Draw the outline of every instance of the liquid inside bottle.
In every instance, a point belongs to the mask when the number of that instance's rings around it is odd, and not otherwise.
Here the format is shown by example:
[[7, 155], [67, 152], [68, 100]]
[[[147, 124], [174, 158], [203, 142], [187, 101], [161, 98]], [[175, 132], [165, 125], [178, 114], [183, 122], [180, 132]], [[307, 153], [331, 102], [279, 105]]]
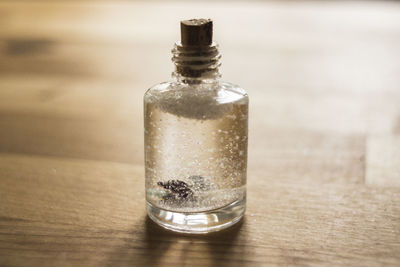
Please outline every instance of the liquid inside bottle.
[[[247, 134], [248, 100], [245, 92], [237, 88], [229, 86], [206, 89], [202, 87], [196, 88], [174, 88], [169, 91], [155, 90], [148, 95], [145, 111], [145, 142], [147, 199], [152, 205], [166, 210], [184, 212], [202, 212], [220, 208], [245, 198], [247, 151]], [[194, 108], [199, 102], [201, 106]]]

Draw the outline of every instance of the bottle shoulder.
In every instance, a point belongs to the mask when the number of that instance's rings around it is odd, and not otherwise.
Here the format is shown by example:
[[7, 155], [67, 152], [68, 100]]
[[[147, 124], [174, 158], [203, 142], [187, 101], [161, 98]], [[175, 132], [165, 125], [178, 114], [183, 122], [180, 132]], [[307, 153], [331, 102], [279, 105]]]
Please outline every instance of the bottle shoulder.
[[189, 84], [182, 83], [174, 81], [167, 81], [154, 85], [147, 90], [144, 96], [145, 101], [156, 102], [168, 98], [171, 102], [174, 99], [178, 100], [186, 97], [195, 98], [208, 98], [220, 103], [229, 103], [239, 101], [244, 101], [248, 99], [248, 95], [246, 91], [238, 85], [229, 82], [221, 81], [213, 83]]
[[248, 99], [248, 95], [247, 91], [238, 85], [228, 82], [223, 81], [219, 83], [222, 91], [228, 91], [232, 93], [242, 97]]
[[163, 111], [182, 117], [201, 119], [215, 119], [232, 110], [233, 106], [243, 106], [247, 107], [248, 103], [248, 95], [243, 89], [238, 86], [231, 83], [223, 82], [218, 81], [214, 83], [189, 84], [174, 82], [166, 82], [158, 84], [152, 87], [145, 93], [144, 100], [145, 107], [150, 105]]

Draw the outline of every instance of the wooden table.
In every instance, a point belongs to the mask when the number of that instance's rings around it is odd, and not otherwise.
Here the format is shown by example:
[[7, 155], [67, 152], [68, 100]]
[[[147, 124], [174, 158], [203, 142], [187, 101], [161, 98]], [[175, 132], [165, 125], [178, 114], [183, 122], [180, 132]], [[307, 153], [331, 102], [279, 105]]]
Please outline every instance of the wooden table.
[[[200, 3], [65, 1], [1, 1], [0, 6], [0, 266], [137, 266], [164, 265], [168, 266], [209, 265], [221, 266], [308, 265], [400, 266], [400, 2], [266, 2]], [[245, 218], [239, 225], [219, 233], [202, 236], [181, 235], [163, 230], [150, 221], [145, 215], [144, 190], [142, 96], [149, 86], [169, 78], [172, 68], [170, 50], [179, 33], [179, 20], [192, 17], [212, 17], [215, 22], [215, 35], [223, 55], [222, 71], [225, 79], [239, 84], [248, 90], [251, 100], [248, 183], [248, 207]]]

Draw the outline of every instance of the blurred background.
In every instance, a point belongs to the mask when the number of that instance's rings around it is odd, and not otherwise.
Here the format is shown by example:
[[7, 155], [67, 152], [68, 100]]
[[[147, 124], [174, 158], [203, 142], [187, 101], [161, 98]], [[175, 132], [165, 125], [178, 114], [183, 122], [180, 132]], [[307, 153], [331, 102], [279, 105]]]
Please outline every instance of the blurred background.
[[389, 142], [390, 146], [399, 147], [400, 115], [400, 2], [391, 1], [189, 1], [1, 1], [0, 9], [0, 150], [4, 152], [83, 158], [142, 164], [142, 96], [148, 87], [169, 79], [173, 70], [170, 51], [175, 41], [179, 40], [179, 20], [204, 17], [214, 19], [215, 39], [221, 46], [223, 79], [240, 85], [249, 92], [251, 101], [250, 149], [250, 162], [250, 172], [274, 173], [273, 182], [279, 177], [291, 180], [300, 173], [307, 178], [316, 170], [324, 180], [344, 179], [358, 183], [365, 174], [365, 152], [369, 143]]

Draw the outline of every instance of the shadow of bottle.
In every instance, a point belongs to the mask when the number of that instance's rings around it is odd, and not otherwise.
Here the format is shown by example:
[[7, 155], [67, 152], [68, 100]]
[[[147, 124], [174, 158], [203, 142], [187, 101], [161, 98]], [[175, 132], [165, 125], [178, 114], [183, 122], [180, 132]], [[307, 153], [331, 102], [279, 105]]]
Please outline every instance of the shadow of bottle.
[[163, 229], [146, 216], [144, 223], [145, 231], [144, 240], [145, 248], [145, 254], [148, 256], [144, 262], [152, 266], [162, 263], [178, 263], [182, 265], [204, 264], [215, 265], [226, 264], [231, 262], [240, 263], [245, 249], [245, 233], [242, 228], [245, 224], [245, 219], [243, 219], [235, 225], [227, 229], [217, 232], [207, 234], [195, 235], [177, 233]]

